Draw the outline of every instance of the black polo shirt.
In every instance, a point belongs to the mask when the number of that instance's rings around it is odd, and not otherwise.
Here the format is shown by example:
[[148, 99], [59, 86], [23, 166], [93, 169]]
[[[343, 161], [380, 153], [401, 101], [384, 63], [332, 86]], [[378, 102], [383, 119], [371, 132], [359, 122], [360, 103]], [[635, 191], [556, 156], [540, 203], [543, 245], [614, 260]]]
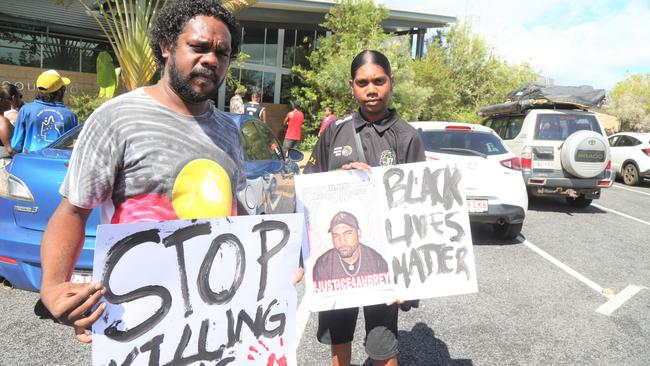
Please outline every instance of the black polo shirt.
[[312, 154], [304, 169], [304, 173], [312, 173], [323, 172], [340, 169], [342, 165], [357, 161], [362, 161], [361, 156], [358, 152], [357, 144], [353, 133], [358, 132], [366, 163], [371, 166], [388, 166], [405, 163], [425, 161], [424, 149], [417, 130], [399, 117], [397, 112], [391, 109], [389, 114], [386, 118], [376, 122], [368, 122], [357, 112], [343, 119], [330, 123], [314, 147]]

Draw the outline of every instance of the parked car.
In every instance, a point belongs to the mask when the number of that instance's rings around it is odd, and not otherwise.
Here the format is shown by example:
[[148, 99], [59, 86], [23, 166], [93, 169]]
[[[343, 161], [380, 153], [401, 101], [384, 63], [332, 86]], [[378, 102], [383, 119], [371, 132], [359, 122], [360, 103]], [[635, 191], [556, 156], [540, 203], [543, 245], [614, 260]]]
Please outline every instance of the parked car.
[[[0, 169], [0, 251], [0, 280], [16, 288], [39, 291], [41, 278], [40, 255], [40, 240], [47, 223], [60, 201], [59, 188], [64, 178], [73, 147], [83, 125], [79, 125], [42, 150], [16, 155], [11, 163], [4, 169]], [[290, 150], [286, 158], [276, 137], [265, 123], [247, 116], [230, 114], [239, 127], [245, 157], [244, 166], [247, 182], [246, 190], [238, 192], [238, 198], [249, 214], [295, 213], [295, 195], [292, 177], [300, 172], [296, 161], [302, 160], [304, 154], [297, 150]], [[87, 222], [85, 242], [71, 280], [75, 282], [86, 282], [90, 280], [94, 249], [96, 227], [99, 222], [98, 210], [93, 210]]]
[[613, 184], [611, 170], [610, 151], [604, 130], [595, 113], [590, 112], [564, 105], [553, 107], [545, 103], [542, 107], [537, 107], [511, 112], [505, 111], [492, 114], [484, 113], [487, 117], [482, 124], [495, 130], [503, 140], [508, 149], [521, 159], [523, 177], [529, 193], [535, 196], [563, 196], [569, 205], [580, 208], [588, 207], [593, 200], [600, 197], [601, 189], [609, 187]]
[[620, 132], [609, 137], [609, 141], [611, 152], [612, 169], [617, 175], [622, 177], [623, 181], [626, 185], [637, 185], [645, 179], [650, 179], [650, 133]]
[[418, 130], [424, 145], [427, 160], [441, 160], [458, 166], [462, 172], [463, 189], [469, 214], [470, 222], [492, 224], [495, 234], [502, 239], [512, 239], [520, 234], [528, 205], [528, 199], [520, 168], [520, 160], [505, 147], [500, 137], [490, 128], [474, 124], [443, 122], [412, 122], [411, 124]]

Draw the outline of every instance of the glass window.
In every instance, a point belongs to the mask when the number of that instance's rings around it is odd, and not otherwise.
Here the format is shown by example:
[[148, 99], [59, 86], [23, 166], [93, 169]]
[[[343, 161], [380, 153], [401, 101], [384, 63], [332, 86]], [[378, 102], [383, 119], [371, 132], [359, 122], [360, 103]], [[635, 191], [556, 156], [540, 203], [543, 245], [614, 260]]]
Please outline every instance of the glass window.
[[445, 131], [437, 130], [435, 131], [421, 131], [420, 133], [424, 146], [425, 150], [443, 153], [464, 154], [463, 152], [455, 149], [475, 151], [487, 155], [497, 155], [506, 153], [507, 149], [503, 145], [499, 138], [491, 133], [481, 132]]
[[278, 42], [278, 29], [267, 29], [266, 33], [265, 50], [265, 58], [264, 65], [276, 66], [277, 62]]
[[259, 71], [242, 69], [241, 72], [241, 82], [247, 89], [246, 100], [250, 100], [250, 96], [253, 91], [262, 92], [262, 84], [263, 72]]
[[250, 56], [245, 62], [256, 64], [264, 64], [264, 51], [265, 28], [257, 28], [247, 27], [243, 29], [244, 35], [243, 39], [243, 43], [241, 47], [242, 51]]
[[262, 102], [269, 103], [274, 103], [275, 83], [275, 73], [265, 72], [263, 74], [262, 101]]
[[37, 34], [25, 33], [14, 31], [8, 31], [0, 30], [0, 63], [36, 67], [40, 67], [40, 44], [45, 41], [45, 37]]
[[[225, 107], [224, 107], [226, 111], [230, 111], [229, 108], [229, 103], [230, 99], [234, 96], [235, 90], [235, 88], [227, 82], [225, 84]], [[232, 78], [238, 81], [240, 80], [240, 78], [241, 70], [237, 68], [230, 68], [229, 71], [231, 74]]]
[[296, 30], [292, 29], [286, 29], [284, 34], [283, 55], [283, 59], [282, 66], [287, 68], [291, 68], [294, 64], [296, 51]]
[[277, 153], [280, 145], [270, 128], [264, 123], [255, 119], [250, 119], [243, 123], [241, 130], [241, 140], [244, 153], [249, 161], [279, 160], [280, 158]]
[[524, 121], [524, 116], [515, 116], [509, 118], [506, 129], [503, 139], [506, 140], [514, 139], [520, 132]]
[[298, 30], [297, 34], [295, 54], [295, 60], [294, 65], [300, 65], [304, 67], [308, 67], [309, 65], [307, 57], [312, 48], [314, 41], [315, 31], [304, 31]]
[[283, 74], [281, 78], [281, 87], [280, 104], [288, 104], [292, 98], [291, 93], [291, 88], [297, 84], [297, 78], [290, 74]]
[[611, 146], [615, 146], [620, 136], [614, 136], [609, 138], [609, 145]]
[[564, 140], [573, 133], [580, 130], [589, 130], [601, 134], [600, 128], [598, 122], [594, 116], [586, 115], [558, 114], [540, 114], [537, 118], [537, 125], [536, 123], [534, 138], [541, 140]]

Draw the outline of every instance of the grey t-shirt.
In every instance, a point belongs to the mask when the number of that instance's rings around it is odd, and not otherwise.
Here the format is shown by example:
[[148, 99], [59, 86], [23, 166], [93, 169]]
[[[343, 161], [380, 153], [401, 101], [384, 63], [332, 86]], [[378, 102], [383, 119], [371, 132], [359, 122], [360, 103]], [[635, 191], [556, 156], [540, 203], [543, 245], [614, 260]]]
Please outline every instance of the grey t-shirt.
[[246, 187], [243, 169], [243, 158], [237, 126], [231, 119], [214, 107], [201, 116], [182, 115], [164, 106], [152, 98], [141, 88], [107, 101], [89, 117], [75, 145], [67, 174], [59, 192], [74, 205], [85, 208], [94, 208], [102, 204], [101, 223], [119, 223], [214, 217], [236, 214], [236, 192]]

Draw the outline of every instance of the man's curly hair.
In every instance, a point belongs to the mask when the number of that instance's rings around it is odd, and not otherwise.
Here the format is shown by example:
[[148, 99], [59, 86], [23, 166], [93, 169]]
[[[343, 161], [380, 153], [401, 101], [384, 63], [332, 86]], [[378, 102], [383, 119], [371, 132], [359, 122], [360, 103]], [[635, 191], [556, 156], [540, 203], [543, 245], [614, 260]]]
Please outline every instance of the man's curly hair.
[[226, 25], [230, 32], [231, 36], [231, 59], [235, 57], [239, 51], [241, 39], [241, 29], [239, 24], [230, 11], [226, 10], [217, 0], [175, 0], [167, 3], [158, 13], [152, 25], [150, 32], [150, 45], [157, 63], [160, 67], [164, 66], [165, 61], [162, 55], [161, 43], [167, 44], [171, 49], [175, 48], [179, 35], [191, 19], [197, 16], [202, 15], [213, 17], [222, 21]]

